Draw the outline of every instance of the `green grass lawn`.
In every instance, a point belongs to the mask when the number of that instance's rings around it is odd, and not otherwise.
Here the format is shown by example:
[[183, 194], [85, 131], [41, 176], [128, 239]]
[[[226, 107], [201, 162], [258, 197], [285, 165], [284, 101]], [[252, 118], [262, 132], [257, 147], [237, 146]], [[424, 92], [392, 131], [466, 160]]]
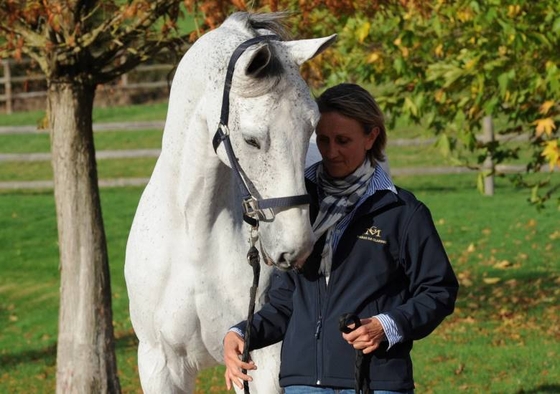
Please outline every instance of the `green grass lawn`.
[[[161, 148], [162, 130], [136, 130], [127, 132], [121, 131], [112, 131], [96, 132], [94, 135], [96, 150], [117, 150], [140, 149], [154, 149]], [[35, 134], [0, 134], [0, 153], [46, 153], [50, 151], [49, 136], [47, 132]]]
[[[148, 104], [125, 106], [99, 107], [95, 107], [93, 111], [93, 123], [103, 123], [127, 121], [153, 121], [164, 120], [167, 112], [167, 103], [164, 102]], [[28, 112], [15, 112], [11, 114], [0, 114], [0, 126], [23, 126], [43, 124], [45, 116], [45, 111], [30, 111]]]
[[[155, 165], [156, 158], [148, 157], [150, 158], [132, 158], [104, 160], [99, 160], [97, 166], [99, 179], [129, 178], [142, 177], [149, 177]], [[39, 161], [35, 162], [0, 162], [0, 181], [21, 181], [48, 180], [52, 180], [52, 169], [50, 161]]]
[[[460, 281], [461, 287], [456, 312], [429, 337], [416, 343], [413, 353], [418, 393], [560, 393], [560, 369], [556, 360], [560, 355], [560, 257], [560, 213], [553, 204], [540, 212], [528, 204], [529, 191], [515, 188], [507, 179], [497, 178], [495, 197], [483, 197], [475, 190], [476, 174], [427, 176], [395, 176], [395, 183], [412, 191], [429, 206]], [[52, 191], [29, 190], [15, 191], [3, 190], [0, 194], [0, 361], [0, 393], [54, 393], [59, 280], [57, 234]], [[101, 191], [111, 268], [114, 316], [119, 373], [124, 393], [140, 393], [136, 362], [136, 340], [128, 318], [128, 302], [123, 274], [125, 242], [142, 188], [108, 188]], [[161, 130], [95, 132], [97, 150], [140, 149], [158, 149], [161, 145]], [[433, 145], [411, 147], [388, 146], [391, 168], [450, 165]], [[95, 122], [161, 120], [165, 119], [166, 103], [152, 105], [94, 109]], [[156, 158], [98, 160], [99, 178], [149, 177]], [[51, 165], [46, 162], [0, 162], [0, 180], [52, 180]], [[40, 134], [0, 135], [0, 153], [26, 153], [49, 152], [48, 134]], [[225, 393], [222, 366], [204, 372], [198, 377], [197, 393]], [[37, 124], [45, 116], [41, 112], [0, 115], [0, 126]], [[394, 130], [390, 138], [426, 137], [418, 128]]]
[[[551, 393], [560, 391], [560, 368], [556, 360], [560, 355], [560, 308], [558, 302], [560, 279], [560, 231], [557, 211], [550, 209], [539, 213], [525, 202], [527, 191], [516, 190], [506, 181], [498, 181], [495, 197], [482, 197], [471, 187], [473, 175], [444, 175], [425, 177], [396, 177], [396, 183], [411, 190], [429, 206], [462, 285], [455, 314], [449, 318], [429, 337], [416, 343], [413, 353], [418, 393]], [[6, 192], [0, 196], [0, 265], [2, 269], [0, 282], [0, 392], [13, 393], [54, 392], [58, 296], [58, 259], [56, 226], [52, 192]], [[136, 367], [136, 342], [129, 322], [123, 272], [125, 242], [140, 194], [141, 188], [102, 189], [102, 201], [111, 265], [114, 317], [120, 378], [124, 393], [140, 393]], [[197, 393], [226, 393], [222, 379], [223, 369], [219, 367], [204, 372], [199, 376]]]
[[[98, 151], [113, 150], [157, 149], [161, 148], [162, 130], [142, 130], [138, 131], [112, 131], [98, 132], [94, 134], [96, 148]], [[389, 143], [386, 153], [389, 158], [391, 168], [456, 166], [455, 162], [443, 156], [433, 144], [414, 146], [396, 146]], [[98, 169], [100, 178], [134, 177], [145, 177], [149, 175], [155, 163], [155, 158], [150, 157], [146, 158], [122, 159], [98, 159]], [[0, 181], [16, 181], [45, 180], [52, 179], [52, 170], [49, 161], [21, 162], [8, 162], [2, 161], [0, 165]], [[0, 134], [0, 153], [49, 153], [49, 137], [47, 133], [39, 133], [37, 134]], [[133, 119], [139, 108], [125, 107], [124, 113], [129, 113]], [[520, 164], [527, 157], [523, 157], [519, 160], [511, 160], [507, 164]], [[103, 112], [104, 120], [114, 115]]]

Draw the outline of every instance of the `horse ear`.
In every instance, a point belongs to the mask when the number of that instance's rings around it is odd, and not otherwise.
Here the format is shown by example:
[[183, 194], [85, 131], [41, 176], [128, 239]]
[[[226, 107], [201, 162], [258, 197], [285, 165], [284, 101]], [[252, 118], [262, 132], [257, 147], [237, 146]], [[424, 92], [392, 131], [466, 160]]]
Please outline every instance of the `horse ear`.
[[249, 48], [243, 56], [239, 60], [243, 69], [244, 69], [245, 75], [252, 77], [258, 77], [264, 69], [265, 70], [270, 63], [272, 59], [272, 54], [270, 49], [268, 43], [263, 43], [252, 48]]
[[296, 64], [300, 65], [316, 56], [333, 44], [336, 39], [337, 35], [333, 33], [333, 35], [326, 37], [311, 39], [288, 41], [284, 43], [291, 54]]

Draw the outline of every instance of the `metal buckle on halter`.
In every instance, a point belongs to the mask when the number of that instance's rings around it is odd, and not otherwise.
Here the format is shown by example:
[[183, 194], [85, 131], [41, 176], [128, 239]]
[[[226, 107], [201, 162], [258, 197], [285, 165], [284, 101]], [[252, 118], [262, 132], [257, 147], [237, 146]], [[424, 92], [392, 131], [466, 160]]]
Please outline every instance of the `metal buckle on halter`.
[[258, 201], [252, 196], [249, 197], [243, 200], [242, 204], [245, 215], [252, 218], [258, 219], [263, 216], [264, 216], [262, 212], [258, 207]]
[[244, 214], [249, 217], [257, 220], [269, 222], [274, 220], [275, 216], [274, 210], [271, 208], [262, 209], [258, 207], [258, 201], [255, 197], [251, 196], [243, 200], [242, 204], [243, 208]]
[[228, 136], [230, 133], [228, 126], [226, 124], [220, 123], [219, 125], [219, 129], [221, 129], [224, 135], [224, 136]]

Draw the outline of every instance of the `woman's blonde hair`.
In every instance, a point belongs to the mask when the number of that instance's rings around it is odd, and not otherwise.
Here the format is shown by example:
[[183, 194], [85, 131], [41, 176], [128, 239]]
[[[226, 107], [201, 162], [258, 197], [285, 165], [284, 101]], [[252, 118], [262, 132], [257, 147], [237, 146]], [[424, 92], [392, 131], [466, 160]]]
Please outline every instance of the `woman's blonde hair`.
[[348, 83], [343, 83], [330, 88], [324, 91], [316, 100], [320, 113], [336, 112], [349, 118], [356, 120], [363, 126], [365, 134], [370, 134], [376, 127], [380, 130], [372, 148], [366, 153], [373, 165], [376, 161], [384, 161], [385, 158], [383, 152], [386, 146], [387, 138], [383, 114], [372, 95], [366, 90], [359, 85]]

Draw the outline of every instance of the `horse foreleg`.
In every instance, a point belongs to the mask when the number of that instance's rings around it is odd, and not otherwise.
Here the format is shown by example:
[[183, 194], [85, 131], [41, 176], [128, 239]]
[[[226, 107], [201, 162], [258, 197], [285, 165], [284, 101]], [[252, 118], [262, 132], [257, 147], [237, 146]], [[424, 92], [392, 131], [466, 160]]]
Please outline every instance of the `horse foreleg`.
[[[283, 392], [279, 384], [280, 349], [280, 344], [276, 344], [251, 352], [251, 357], [257, 366], [259, 368], [255, 371], [250, 371], [249, 374], [253, 377], [253, 381], [249, 383], [250, 391], [253, 394], [279, 394]], [[243, 393], [243, 390], [239, 390], [238, 393]]]
[[173, 357], [170, 359], [166, 354], [161, 343], [157, 344], [152, 344], [140, 341], [138, 349], [138, 363], [140, 379], [143, 392], [147, 394], [159, 394], [163, 393], [178, 394], [189, 394], [194, 393], [196, 373], [185, 366], [179, 365], [181, 362]]

